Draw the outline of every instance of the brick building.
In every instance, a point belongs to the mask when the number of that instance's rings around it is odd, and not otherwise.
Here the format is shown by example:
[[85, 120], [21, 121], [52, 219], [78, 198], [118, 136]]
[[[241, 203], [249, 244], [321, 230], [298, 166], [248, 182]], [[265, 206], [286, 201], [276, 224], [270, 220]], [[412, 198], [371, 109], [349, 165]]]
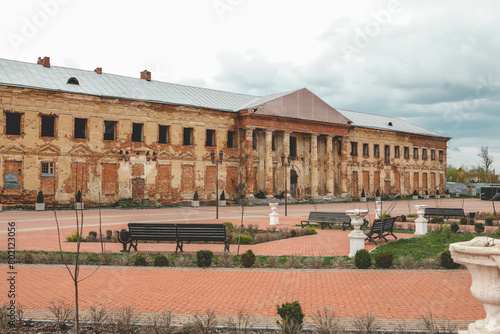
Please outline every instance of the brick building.
[[292, 157], [290, 168], [286, 169], [289, 195], [296, 198], [323, 196], [358, 196], [363, 188], [370, 197], [378, 189], [387, 194], [410, 194], [413, 190], [434, 192], [444, 188], [446, 177], [446, 146], [448, 138], [396, 118], [391, 118], [335, 109], [305, 88], [262, 97], [153, 81], [149, 71], [142, 71], [139, 79], [108, 74], [97, 68], [93, 71], [51, 66], [49, 57], [45, 57], [36, 64], [0, 59], [0, 107], [3, 112], [0, 123], [0, 187], [4, 203], [34, 203], [37, 191], [42, 190], [48, 202], [71, 203], [80, 189], [86, 202], [112, 203], [122, 198], [149, 199], [169, 203], [181, 203], [191, 200], [196, 190], [202, 203], [216, 199], [215, 191], [216, 167], [211, 161], [210, 152], [224, 151], [223, 163], [218, 167], [219, 190], [224, 190], [228, 198], [234, 199], [236, 186], [243, 181], [246, 185], [249, 198], [261, 190], [268, 198], [284, 191], [285, 171], [280, 158], [282, 154]]

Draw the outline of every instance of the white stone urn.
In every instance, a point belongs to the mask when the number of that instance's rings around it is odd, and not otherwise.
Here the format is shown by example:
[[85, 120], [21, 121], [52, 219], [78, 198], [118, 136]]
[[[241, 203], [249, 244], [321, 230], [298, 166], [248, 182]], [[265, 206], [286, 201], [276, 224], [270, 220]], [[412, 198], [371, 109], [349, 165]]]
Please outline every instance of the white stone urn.
[[277, 210], [279, 203], [269, 203], [270, 207], [272, 212], [269, 214], [270, 220], [270, 224], [268, 225], [279, 225], [279, 215], [277, 211]]
[[415, 234], [419, 235], [423, 235], [427, 234], [427, 226], [428, 220], [424, 218], [426, 205], [414, 205], [414, 206], [417, 210], [418, 218], [414, 220], [415, 226]]
[[376, 206], [376, 208], [375, 212], [376, 218], [380, 218], [382, 214], [382, 203], [380, 200], [375, 202]]
[[500, 334], [500, 240], [487, 237], [477, 237], [470, 241], [450, 244], [450, 252], [454, 261], [461, 264], [465, 265], [470, 272], [472, 277], [471, 293], [477, 299], [483, 303], [486, 313], [486, 318], [468, 325], [468, 331], [462, 331], [462, 333], [479, 333], [483, 334], [488, 333]]
[[350, 241], [350, 250], [349, 257], [353, 258], [358, 250], [363, 249], [365, 245], [364, 242], [365, 236], [364, 232], [360, 229], [364, 222], [363, 220], [365, 216], [368, 212], [368, 210], [353, 209], [355, 210], [347, 210], [346, 213], [351, 219], [351, 224], [354, 228], [349, 235]]

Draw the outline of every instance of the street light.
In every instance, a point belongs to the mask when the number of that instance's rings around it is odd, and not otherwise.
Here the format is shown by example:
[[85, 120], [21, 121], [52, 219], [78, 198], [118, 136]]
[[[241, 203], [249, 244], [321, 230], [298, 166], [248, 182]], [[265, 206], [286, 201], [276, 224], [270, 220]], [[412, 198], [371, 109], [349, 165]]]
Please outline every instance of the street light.
[[217, 160], [215, 154], [214, 150], [211, 150], [211, 154], [210, 152], [212, 164], [215, 164], [216, 168], [216, 214], [216, 219], [218, 219], [218, 213], [219, 205], [218, 191], [218, 165], [221, 164], [222, 164], [223, 158], [223, 152], [224, 151], [220, 150], [218, 159]]
[[285, 156], [283, 152], [281, 155], [281, 163], [284, 168], [284, 186], [285, 206], [285, 216], [287, 216], [287, 175], [286, 168], [291, 166], [291, 158], [289, 154], [287, 157], [287, 162], [285, 162]]

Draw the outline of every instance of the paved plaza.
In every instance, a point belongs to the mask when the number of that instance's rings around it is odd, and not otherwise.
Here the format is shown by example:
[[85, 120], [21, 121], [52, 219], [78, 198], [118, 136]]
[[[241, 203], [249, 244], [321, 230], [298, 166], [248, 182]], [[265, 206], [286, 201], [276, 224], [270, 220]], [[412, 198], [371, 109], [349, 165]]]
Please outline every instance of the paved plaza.
[[[313, 316], [316, 310], [328, 305], [336, 310], [339, 316], [348, 320], [372, 312], [389, 328], [394, 327], [404, 319], [410, 323], [418, 321], [422, 315], [432, 313], [433, 318], [450, 321], [464, 329], [467, 324], [485, 316], [484, 308], [470, 293], [471, 278], [468, 270], [377, 270], [295, 269], [248, 269], [125, 267], [103, 266], [91, 277], [80, 284], [80, 303], [82, 311], [88, 311], [91, 304], [99, 303], [106, 304], [110, 310], [117, 310], [126, 305], [132, 305], [137, 313], [154, 313], [169, 309], [175, 314], [177, 322], [186, 322], [192, 314], [214, 310], [219, 317], [234, 316], [241, 310], [254, 316], [258, 326], [276, 327], [276, 304], [299, 300], [307, 317]], [[148, 209], [90, 209], [84, 211], [85, 234], [98, 228], [100, 215], [104, 231], [124, 228], [128, 222], [185, 222], [208, 223], [230, 221], [239, 225], [241, 213], [237, 206], [219, 208], [219, 220], [215, 220], [215, 207]], [[72, 282], [65, 267], [53, 265], [16, 265], [16, 300], [24, 306], [28, 318], [49, 318], [48, 305], [62, 298], [72, 301]], [[38, 250], [57, 251], [59, 247], [54, 212], [6, 211], [0, 213], [0, 250], [7, 250], [7, 222], [16, 222], [16, 250]], [[340, 256], [349, 254], [349, 231], [324, 229], [315, 235], [241, 247], [241, 252], [251, 248], [256, 255]], [[288, 205], [288, 216], [284, 218], [284, 207], [279, 206], [280, 227], [293, 227], [314, 210], [313, 204]], [[478, 211], [492, 212], [491, 203], [473, 199], [445, 199], [438, 202], [441, 207], [463, 207], [465, 212]], [[270, 207], [258, 206], [245, 209], [245, 225], [256, 224], [263, 228], [269, 224]], [[359, 203], [318, 204], [317, 211], [343, 211], [356, 208], [362, 209], [369, 208], [373, 220], [374, 202]], [[75, 231], [75, 211], [61, 210], [56, 212], [63, 239]], [[139, 252], [175, 252], [175, 244], [139, 243]], [[185, 251], [192, 254], [201, 249], [208, 249], [222, 254], [223, 244], [200, 245], [185, 244]], [[392, 209], [391, 215], [408, 214], [408, 201], [386, 202], [398, 204]], [[99, 243], [83, 243], [82, 252], [100, 252]], [[437, 206], [435, 200], [409, 201], [414, 214], [413, 204], [427, 204], [431, 207]], [[7, 280], [2, 278], [0, 287], [2, 298], [7, 299]], [[121, 244], [109, 244], [104, 245], [107, 252], [119, 252]], [[63, 251], [75, 251], [75, 244], [62, 242]], [[7, 277], [9, 269], [6, 265], [0, 265], [0, 277]], [[90, 273], [94, 267], [83, 266], [81, 276]], [[398, 234], [398, 238], [413, 236], [410, 234]], [[373, 249], [373, 243], [366, 243], [366, 249]], [[231, 252], [235, 253], [236, 247], [231, 244]]]

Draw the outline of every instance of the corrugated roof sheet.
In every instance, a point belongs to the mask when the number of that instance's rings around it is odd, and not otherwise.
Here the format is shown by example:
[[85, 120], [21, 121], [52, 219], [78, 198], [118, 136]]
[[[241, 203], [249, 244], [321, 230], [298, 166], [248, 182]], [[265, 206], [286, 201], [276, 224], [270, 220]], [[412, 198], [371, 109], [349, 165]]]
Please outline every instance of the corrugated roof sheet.
[[392, 131], [425, 135], [428, 136], [448, 138], [446, 137], [398, 118], [389, 117], [357, 112], [338, 109], [335, 109], [353, 122], [353, 126]]
[[[297, 91], [273, 94], [266, 96], [256, 96], [169, 83], [104, 73], [100, 74], [92, 71], [54, 66], [47, 68], [42, 65], [4, 59], [0, 59], [0, 84], [4, 85], [73, 93], [97, 96], [127, 99], [167, 104], [189, 106], [217, 110], [234, 112], [258, 106], [287, 95]], [[352, 121], [354, 126], [420, 134], [429, 136], [446, 137], [397, 118], [394, 118], [336, 109], [343, 115]], [[79, 85], [67, 84], [68, 79], [73, 77], [79, 81]], [[392, 126], [387, 125], [392, 121]]]

